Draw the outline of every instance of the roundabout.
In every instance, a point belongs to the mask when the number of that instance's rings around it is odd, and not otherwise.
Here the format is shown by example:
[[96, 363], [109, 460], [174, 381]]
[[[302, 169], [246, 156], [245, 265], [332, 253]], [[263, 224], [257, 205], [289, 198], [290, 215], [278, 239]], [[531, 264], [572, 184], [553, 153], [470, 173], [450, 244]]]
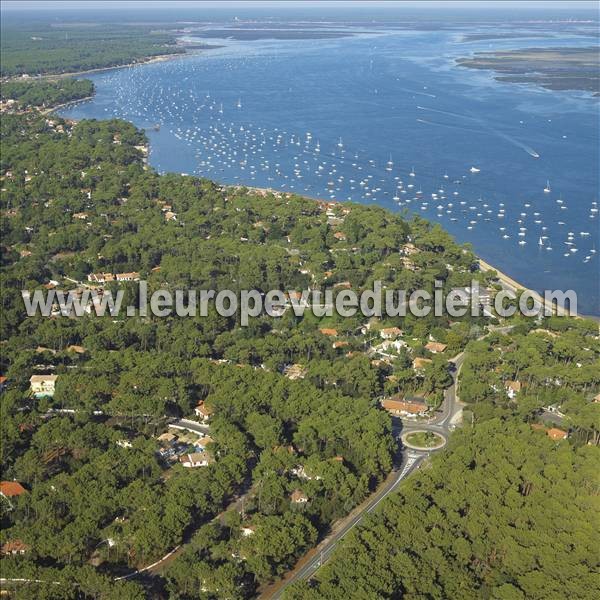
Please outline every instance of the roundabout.
[[415, 430], [409, 431], [401, 435], [401, 440], [404, 446], [413, 450], [428, 451], [432, 451], [440, 449], [446, 445], [447, 440], [442, 434], [424, 429], [422, 430]]

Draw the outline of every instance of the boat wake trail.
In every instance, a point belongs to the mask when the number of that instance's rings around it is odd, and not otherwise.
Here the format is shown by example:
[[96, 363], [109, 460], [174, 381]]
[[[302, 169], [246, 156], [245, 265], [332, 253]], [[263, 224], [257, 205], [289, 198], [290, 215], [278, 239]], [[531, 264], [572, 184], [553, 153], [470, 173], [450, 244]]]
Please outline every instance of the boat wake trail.
[[441, 110], [428, 107], [424, 107], [419, 105], [418, 104], [417, 109], [425, 111], [433, 112], [449, 116], [460, 118], [477, 122], [483, 124], [483, 122], [478, 118], [465, 115], [448, 111]]
[[487, 135], [488, 132], [482, 129], [476, 129], [459, 125], [453, 124], [430, 121], [425, 119], [417, 118], [416, 121], [420, 123], [434, 126], [438, 127], [442, 127], [461, 130], [484, 135]]
[[534, 149], [530, 147], [509, 135], [502, 132], [496, 130], [490, 127], [489, 130], [505, 140], [522, 149], [535, 159], [539, 158], [540, 156]]
[[438, 97], [434, 94], [428, 93], [420, 91], [407, 89], [406, 88], [402, 88], [398, 90], [405, 93], [412, 93], [410, 94], [420, 95], [432, 98], [436, 98]]
[[428, 107], [417, 106], [417, 109], [441, 114], [471, 121], [479, 124], [484, 129], [479, 131], [462, 127], [457, 125], [442, 123], [435, 123], [421, 119], [417, 119], [418, 122], [441, 126], [452, 127], [465, 130], [476, 131], [479, 133], [491, 133], [501, 138], [515, 146], [523, 150], [533, 158], [540, 158], [540, 155], [534, 149], [511, 136], [494, 128], [479, 118], [441, 110]]

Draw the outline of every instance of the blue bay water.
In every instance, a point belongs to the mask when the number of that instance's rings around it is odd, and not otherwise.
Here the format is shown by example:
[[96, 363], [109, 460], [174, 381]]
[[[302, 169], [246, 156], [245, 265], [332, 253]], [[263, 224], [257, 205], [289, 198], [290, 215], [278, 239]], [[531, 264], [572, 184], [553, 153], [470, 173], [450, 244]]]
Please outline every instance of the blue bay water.
[[[392, 32], [331, 40], [224, 42], [225, 47], [174, 60], [92, 74], [97, 93], [92, 100], [64, 109], [61, 115], [73, 118], [124, 118], [146, 129], [151, 145], [149, 161], [157, 170], [203, 175], [219, 181], [292, 191], [318, 198], [355, 201], [415, 212], [446, 227], [460, 242], [470, 242], [481, 257], [532, 289], [576, 289], [580, 313], [600, 315], [598, 199], [599, 130], [598, 101], [576, 92], [553, 92], [528, 86], [497, 83], [490, 73], [456, 67], [453, 59], [490, 48], [490, 41], [461, 43], [457, 31]], [[493, 49], [529, 46], [558, 46], [556, 39], [493, 41]], [[589, 45], [589, 38], [563, 35], [559, 45]]]

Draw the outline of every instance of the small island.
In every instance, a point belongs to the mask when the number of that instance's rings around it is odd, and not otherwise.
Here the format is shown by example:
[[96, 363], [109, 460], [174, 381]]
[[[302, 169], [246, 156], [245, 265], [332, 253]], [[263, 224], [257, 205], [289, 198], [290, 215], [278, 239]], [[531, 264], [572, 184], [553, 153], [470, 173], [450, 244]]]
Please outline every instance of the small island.
[[515, 50], [488, 52], [476, 52], [473, 57], [456, 59], [457, 64], [467, 68], [495, 71], [497, 81], [513, 83], [531, 83], [549, 90], [574, 90], [591, 92], [595, 97], [600, 96], [600, 54], [597, 47], [587, 47], [577, 48], [558, 47], [554, 48], [530, 48]]

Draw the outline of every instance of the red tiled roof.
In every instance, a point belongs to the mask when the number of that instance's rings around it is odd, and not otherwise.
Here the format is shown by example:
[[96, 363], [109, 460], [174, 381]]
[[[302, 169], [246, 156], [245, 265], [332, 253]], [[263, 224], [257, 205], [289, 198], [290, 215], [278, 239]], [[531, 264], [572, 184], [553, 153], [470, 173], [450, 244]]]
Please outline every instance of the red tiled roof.
[[338, 334], [337, 330], [336, 329], [326, 328], [320, 328], [319, 330], [321, 334], [329, 336], [337, 336]]
[[429, 342], [425, 345], [425, 349], [432, 352], [443, 352], [447, 349], [447, 345], [442, 343], [436, 342]]
[[21, 494], [26, 493], [25, 488], [18, 482], [14, 481], [2, 481], [0, 484], [0, 492], [3, 496], [8, 497], [20, 496]]
[[569, 434], [565, 431], [557, 428], [551, 428], [546, 431], [548, 438], [549, 437], [554, 440], [560, 440], [565, 439], [568, 435]]
[[15, 539], [8, 541], [1, 546], [1, 553], [7, 555], [5, 554], [10, 554], [23, 553], [29, 550], [30, 546], [26, 544], [20, 539]]
[[388, 411], [397, 412], [404, 412], [412, 414], [418, 414], [427, 410], [428, 406], [425, 402], [399, 400], [390, 398], [382, 401], [382, 407]]

